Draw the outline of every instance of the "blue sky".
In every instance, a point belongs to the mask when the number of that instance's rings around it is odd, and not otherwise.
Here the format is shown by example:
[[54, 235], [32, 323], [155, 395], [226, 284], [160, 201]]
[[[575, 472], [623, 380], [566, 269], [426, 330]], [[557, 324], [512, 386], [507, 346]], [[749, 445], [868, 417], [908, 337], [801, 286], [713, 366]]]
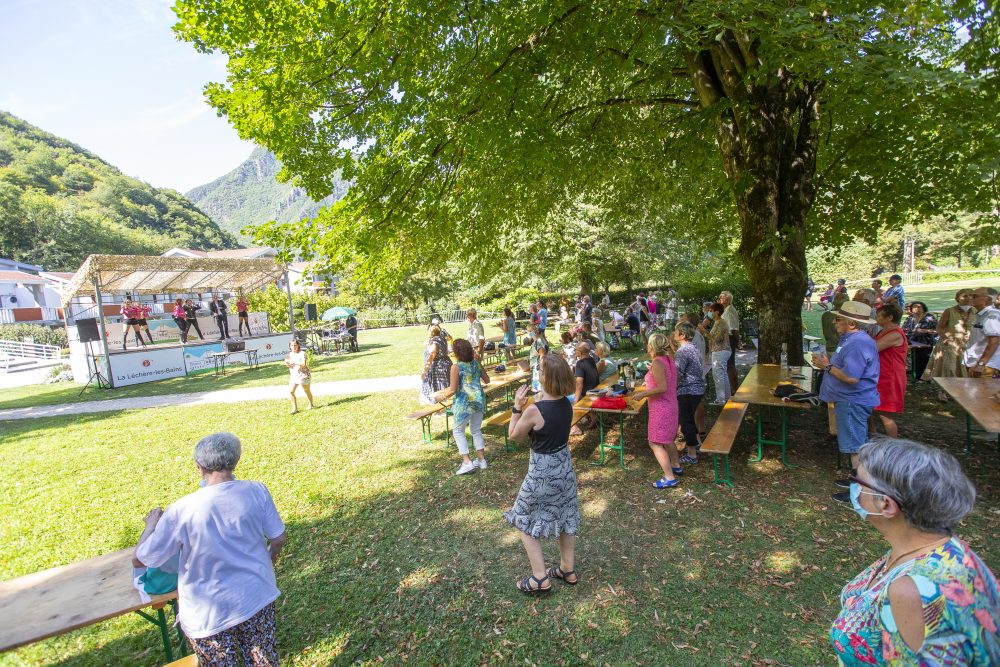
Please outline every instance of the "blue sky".
[[159, 187], [170, 187], [183, 192], [221, 176], [243, 162], [254, 146], [240, 139], [234, 130], [203, 101], [202, 90], [207, 82], [225, 80], [225, 57], [197, 53], [191, 45], [176, 41], [170, 28], [176, 20], [169, 0], [0, 0], [0, 108], [46, 131], [68, 139], [93, 152], [128, 174]]

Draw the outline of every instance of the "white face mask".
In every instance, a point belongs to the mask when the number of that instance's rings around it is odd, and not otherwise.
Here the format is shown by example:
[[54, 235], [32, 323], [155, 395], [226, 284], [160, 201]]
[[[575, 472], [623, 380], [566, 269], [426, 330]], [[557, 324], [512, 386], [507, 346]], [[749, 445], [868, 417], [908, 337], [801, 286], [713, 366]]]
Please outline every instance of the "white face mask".
[[970, 304], [961, 304], [959, 305], [960, 309], [964, 312], [967, 312], [972, 309], [972, 305]]

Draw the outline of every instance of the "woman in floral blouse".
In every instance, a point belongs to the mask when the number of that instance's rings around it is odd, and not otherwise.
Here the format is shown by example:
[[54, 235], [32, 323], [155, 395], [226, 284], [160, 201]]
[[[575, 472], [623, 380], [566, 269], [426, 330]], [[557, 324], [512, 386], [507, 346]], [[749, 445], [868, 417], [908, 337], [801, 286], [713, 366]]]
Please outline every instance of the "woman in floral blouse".
[[881, 439], [862, 446], [856, 476], [851, 478], [850, 502], [861, 519], [878, 530], [892, 548], [842, 589], [841, 610], [831, 629], [831, 643], [842, 666], [871, 665], [958, 667], [983, 667], [1000, 664], [1000, 592], [995, 577], [978, 555], [953, 532], [975, 503], [975, 490], [953, 455], [942, 450], [907, 440]]

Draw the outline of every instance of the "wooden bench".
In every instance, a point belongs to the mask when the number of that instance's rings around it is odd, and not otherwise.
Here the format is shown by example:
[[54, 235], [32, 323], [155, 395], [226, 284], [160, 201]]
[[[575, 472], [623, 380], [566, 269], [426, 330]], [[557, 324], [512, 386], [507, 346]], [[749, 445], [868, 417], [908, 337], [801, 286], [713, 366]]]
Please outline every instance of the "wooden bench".
[[442, 403], [437, 404], [420, 409], [406, 416], [405, 419], [410, 420], [420, 420], [422, 428], [422, 444], [428, 445], [432, 444], [431, 425], [431, 419], [433, 415], [445, 409], [446, 406]]
[[[713, 455], [714, 470], [716, 483], [723, 483], [733, 488], [729, 470], [729, 455], [745, 415], [750, 404], [729, 400], [723, 407], [718, 418], [700, 448], [699, 453]], [[719, 457], [723, 458], [724, 466], [724, 477], [720, 478], [719, 471]]]
[[86, 627], [99, 622], [135, 612], [158, 627], [168, 663], [187, 651], [186, 641], [180, 626], [176, 626], [176, 642], [179, 652], [175, 652], [165, 608], [169, 607], [177, 618], [177, 591], [159, 595], [151, 595], [145, 603], [133, 585], [132, 559], [135, 549], [128, 548], [83, 561], [79, 561], [0, 582], [0, 653]]
[[[504, 439], [504, 447], [505, 451], [516, 451], [516, 446], [509, 440], [508, 428], [512, 415], [512, 410], [508, 410], [498, 413], [483, 422], [483, 427], [501, 427]], [[574, 409], [570, 427], [574, 426], [587, 415], [589, 411], [585, 409]]]
[[193, 654], [172, 662], [163, 667], [198, 667], [198, 661], [196, 655]]

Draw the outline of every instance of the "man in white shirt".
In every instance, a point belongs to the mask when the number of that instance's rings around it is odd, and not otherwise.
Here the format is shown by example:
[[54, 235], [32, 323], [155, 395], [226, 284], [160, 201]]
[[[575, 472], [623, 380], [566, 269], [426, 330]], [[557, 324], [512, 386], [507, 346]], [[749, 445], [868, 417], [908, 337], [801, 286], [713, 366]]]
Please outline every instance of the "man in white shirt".
[[980, 377], [990, 368], [994, 376], [1000, 375], [1000, 311], [993, 304], [999, 292], [991, 288], [981, 287], [974, 290], [972, 301], [973, 308], [977, 311], [976, 321], [970, 334], [963, 362], [971, 377]]
[[730, 383], [730, 387], [734, 389], [738, 386], [736, 381], [737, 379], [735, 361], [739, 344], [739, 332], [740, 324], [739, 315], [733, 303], [733, 296], [731, 292], [727, 291], [722, 291], [719, 297], [719, 303], [724, 306], [724, 311], [722, 317], [726, 325], [730, 332], [730, 345], [732, 352], [727, 362], [727, 373]]
[[485, 345], [485, 334], [483, 325], [477, 318], [477, 310], [474, 308], [468, 308], [467, 313], [468, 327], [467, 338], [474, 350], [477, 358], [481, 360]]

